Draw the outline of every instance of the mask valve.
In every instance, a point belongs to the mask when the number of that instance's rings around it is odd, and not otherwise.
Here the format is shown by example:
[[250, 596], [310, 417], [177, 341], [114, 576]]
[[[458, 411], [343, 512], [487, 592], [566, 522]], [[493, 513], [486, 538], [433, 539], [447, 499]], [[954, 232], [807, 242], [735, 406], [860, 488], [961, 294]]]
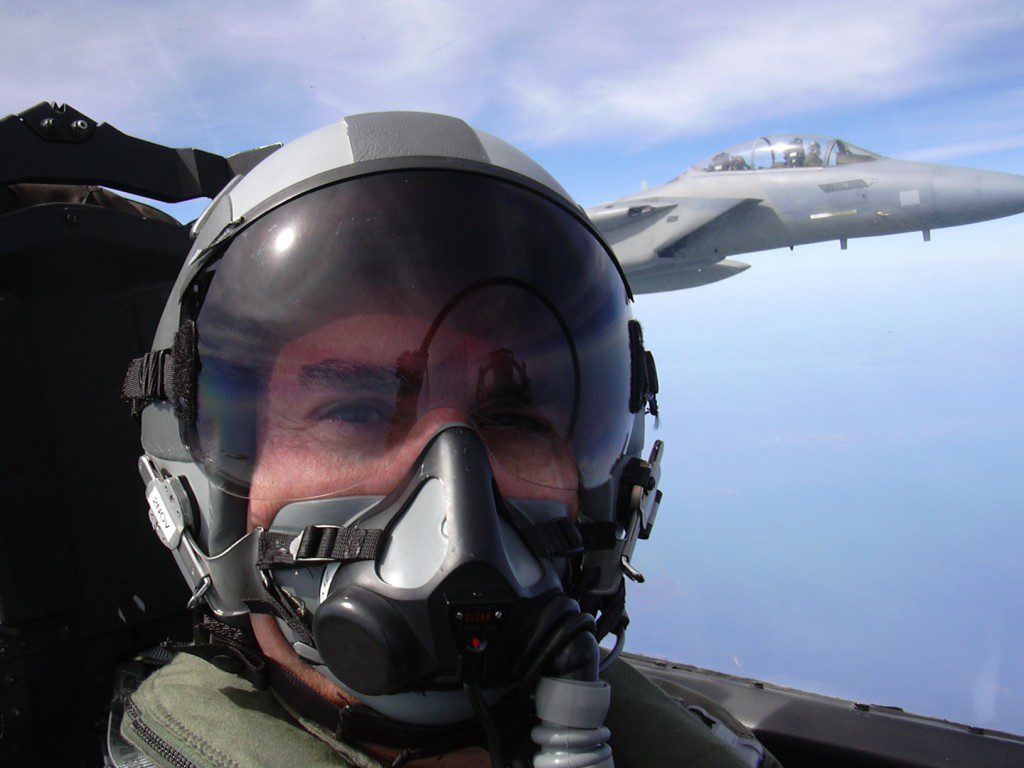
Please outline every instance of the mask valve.
[[486, 670], [487, 652], [491, 646], [497, 643], [510, 610], [508, 600], [495, 600], [477, 599], [450, 601], [448, 607], [449, 621], [455, 641], [459, 649], [461, 677], [467, 681], [479, 683], [484, 679]]

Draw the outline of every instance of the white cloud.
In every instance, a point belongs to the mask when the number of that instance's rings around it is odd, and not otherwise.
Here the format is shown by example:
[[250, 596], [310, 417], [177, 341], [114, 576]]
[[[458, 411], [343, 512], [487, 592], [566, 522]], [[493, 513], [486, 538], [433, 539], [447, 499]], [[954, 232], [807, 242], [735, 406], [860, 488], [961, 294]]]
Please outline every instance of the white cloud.
[[370, 6], [312, 1], [293, 3], [184, 3], [143, 6], [88, 2], [54, 8], [4, 6], [0, 11], [4, 71], [0, 83], [0, 105], [16, 111], [43, 99], [65, 100], [92, 115], [138, 134], [181, 136], [180, 124], [186, 120], [196, 141], [215, 148], [273, 120], [278, 130], [299, 132], [345, 113], [384, 108], [430, 109], [475, 119], [504, 136], [533, 145], [623, 138], [643, 144], [722, 128], [758, 114], [766, 120], [819, 108], [875, 103], [932, 90], [965, 76], [960, 57], [992, 35], [1022, 23], [1014, 4], [993, 2], [968, 8], [953, 2], [827, 4], [798, 0], [774, 11], [748, 1], [695, 9], [656, 0], [630, 11], [618, 3], [541, 3], [382, 2]]

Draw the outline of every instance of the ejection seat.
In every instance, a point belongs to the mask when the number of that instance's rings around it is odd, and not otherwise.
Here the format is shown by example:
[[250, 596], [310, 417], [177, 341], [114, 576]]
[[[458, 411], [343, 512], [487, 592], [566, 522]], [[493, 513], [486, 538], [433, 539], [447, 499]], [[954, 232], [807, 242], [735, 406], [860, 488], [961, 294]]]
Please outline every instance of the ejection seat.
[[115, 659], [173, 636], [187, 640], [190, 630], [185, 584], [150, 529], [136, 463], [140, 453], [139, 430], [118, 394], [129, 361], [147, 351], [172, 283], [190, 246], [188, 226], [147, 205], [130, 201], [101, 187], [111, 187], [168, 203], [215, 195], [234, 175], [246, 171], [267, 152], [225, 158], [191, 149], [172, 149], [133, 138], [66, 107], [44, 103], [0, 121], [0, 765], [99, 766]]

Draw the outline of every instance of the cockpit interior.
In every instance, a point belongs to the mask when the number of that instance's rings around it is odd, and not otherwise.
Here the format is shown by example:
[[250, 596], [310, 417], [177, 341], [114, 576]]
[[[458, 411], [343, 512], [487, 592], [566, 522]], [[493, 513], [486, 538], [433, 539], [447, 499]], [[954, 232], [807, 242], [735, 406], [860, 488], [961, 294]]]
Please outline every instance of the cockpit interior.
[[699, 172], [746, 171], [753, 170], [833, 167], [880, 160], [883, 156], [858, 147], [838, 138], [812, 134], [777, 134], [760, 138], [719, 152], [692, 166], [692, 170]]

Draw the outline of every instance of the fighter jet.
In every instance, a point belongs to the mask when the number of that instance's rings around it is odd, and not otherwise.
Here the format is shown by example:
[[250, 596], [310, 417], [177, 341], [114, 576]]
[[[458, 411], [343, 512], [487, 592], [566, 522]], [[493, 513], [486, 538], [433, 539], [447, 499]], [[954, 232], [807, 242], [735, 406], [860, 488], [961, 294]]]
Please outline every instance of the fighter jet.
[[921, 231], [927, 242], [932, 229], [963, 225], [1024, 212], [1024, 176], [894, 159], [857, 147], [842, 139], [806, 134], [782, 134], [762, 137], [714, 154], [665, 184], [587, 209], [588, 216], [611, 244], [626, 273], [635, 294], [670, 291], [712, 283], [746, 270], [750, 265], [727, 258], [733, 255], [838, 239], [843, 250], [851, 238]]

